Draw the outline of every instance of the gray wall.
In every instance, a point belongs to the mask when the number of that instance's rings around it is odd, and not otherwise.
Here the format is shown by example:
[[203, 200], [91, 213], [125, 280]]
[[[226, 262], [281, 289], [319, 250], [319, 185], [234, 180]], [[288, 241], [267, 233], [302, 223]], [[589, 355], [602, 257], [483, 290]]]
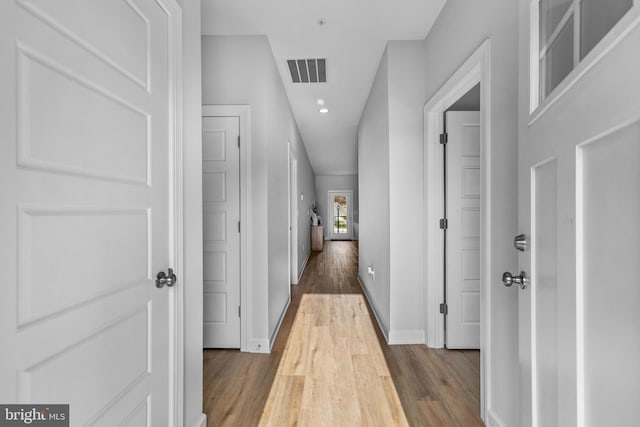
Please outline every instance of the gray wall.
[[[358, 128], [359, 201], [360, 216], [359, 221], [359, 276], [363, 284], [370, 303], [378, 319], [384, 335], [388, 338], [390, 319], [390, 238], [389, 149], [389, 112], [388, 53], [385, 49]], [[367, 266], [373, 266], [375, 270], [375, 280], [367, 274]]]
[[[387, 46], [359, 126], [359, 167], [361, 212], [360, 219], [360, 276], [380, 320], [388, 341], [393, 344], [424, 343], [422, 300], [422, 235], [423, 210], [422, 191], [423, 125], [422, 108], [424, 104], [424, 41], [390, 41]], [[374, 266], [375, 280], [367, 274], [367, 266]]]
[[518, 424], [518, 308], [517, 293], [499, 284], [502, 271], [510, 271], [516, 269], [517, 261], [512, 244], [513, 236], [517, 234], [517, 134], [518, 88], [517, 84], [518, 2], [511, 0], [489, 0], [481, 2], [471, 2], [464, 0], [449, 0], [426, 39], [425, 101], [430, 99], [433, 95], [480, 45], [488, 37], [491, 41], [491, 138], [487, 155], [492, 166], [489, 185], [491, 192], [490, 240], [493, 244], [493, 256], [488, 267], [490, 276], [496, 281], [486, 285], [492, 287], [491, 320], [492, 359], [488, 360], [491, 388], [488, 393], [489, 399], [489, 425], [496, 425], [497, 419], [501, 419], [505, 426], [514, 426]]
[[[250, 307], [253, 321], [248, 328], [249, 342], [256, 345], [270, 342], [289, 299], [288, 243], [288, 146], [289, 142], [298, 161], [298, 188], [305, 191], [305, 201], [300, 202], [299, 210], [304, 211], [308, 201], [315, 198], [315, 186], [312, 169], [275, 64], [271, 47], [265, 36], [204, 36], [202, 42], [203, 104], [246, 104], [251, 106], [252, 127], [251, 166], [251, 192], [249, 196], [252, 201], [251, 224], [252, 228], [251, 249], [253, 275], [248, 280], [251, 289], [252, 299]], [[310, 245], [302, 220], [298, 244], [299, 254], [303, 253], [302, 244], [307, 249]], [[299, 257], [301, 264], [305, 257]]]
[[399, 344], [424, 342], [423, 313], [422, 314], [423, 276], [422, 268], [423, 256], [422, 232], [423, 226], [423, 141], [424, 71], [424, 41], [390, 41], [387, 48], [389, 57], [389, 170], [390, 205], [391, 325], [389, 342]]
[[[358, 175], [319, 175], [315, 177], [316, 189], [316, 202], [325, 227], [324, 231], [325, 239], [329, 239], [329, 229], [328, 225], [331, 221], [328, 215], [328, 192], [332, 190], [351, 190], [353, 193], [352, 208], [353, 222], [358, 224], [359, 218], [359, 206], [358, 183]], [[354, 228], [354, 239], [357, 240], [357, 235]]]

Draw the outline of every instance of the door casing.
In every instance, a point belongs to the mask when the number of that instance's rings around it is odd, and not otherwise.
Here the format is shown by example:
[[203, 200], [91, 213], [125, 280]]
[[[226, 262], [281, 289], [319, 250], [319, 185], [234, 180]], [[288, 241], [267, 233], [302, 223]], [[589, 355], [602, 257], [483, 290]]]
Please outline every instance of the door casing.
[[423, 240], [424, 248], [425, 282], [425, 333], [427, 346], [434, 348], [444, 348], [444, 316], [439, 313], [439, 304], [444, 301], [444, 289], [442, 285], [444, 277], [444, 254], [442, 248], [442, 230], [438, 227], [444, 208], [443, 162], [439, 136], [443, 128], [443, 113], [467, 92], [479, 83], [481, 88], [480, 111], [481, 140], [480, 157], [481, 178], [480, 189], [481, 206], [480, 211], [480, 248], [481, 254], [480, 277], [481, 303], [480, 312], [480, 372], [481, 418], [486, 421], [486, 415], [491, 407], [490, 364], [486, 362], [491, 359], [491, 304], [490, 271], [489, 267], [492, 254], [491, 243], [491, 191], [489, 178], [491, 173], [490, 151], [491, 133], [491, 42], [488, 38], [480, 46], [432, 97], [424, 106], [424, 202], [425, 219]]

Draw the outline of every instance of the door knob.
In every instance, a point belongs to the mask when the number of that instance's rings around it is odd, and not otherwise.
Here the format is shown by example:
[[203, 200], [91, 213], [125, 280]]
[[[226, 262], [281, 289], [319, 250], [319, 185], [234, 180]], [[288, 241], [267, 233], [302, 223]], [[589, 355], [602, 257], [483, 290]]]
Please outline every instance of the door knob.
[[514, 283], [519, 284], [521, 289], [526, 289], [528, 282], [528, 280], [524, 271], [521, 271], [519, 276], [513, 276], [510, 272], [505, 272], [502, 277], [502, 280], [505, 286], [509, 287], [513, 285]]
[[157, 274], [155, 283], [157, 288], [161, 288], [166, 285], [166, 286], [171, 287], [175, 285], [177, 278], [173, 271], [173, 269], [169, 268], [167, 273], [161, 271]]

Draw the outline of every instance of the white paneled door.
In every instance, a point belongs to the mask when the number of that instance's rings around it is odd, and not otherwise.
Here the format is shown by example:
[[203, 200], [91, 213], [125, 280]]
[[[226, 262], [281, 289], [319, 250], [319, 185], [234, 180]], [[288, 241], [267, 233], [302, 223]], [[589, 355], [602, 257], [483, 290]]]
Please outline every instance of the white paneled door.
[[174, 54], [169, 46], [175, 35], [170, 24], [175, 5], [151, 0], [101, 1], [55, 0], [15, 0], [0, 3], [0, 121], [0, 263], [3, 276], [0, 303], [0, 403], [70, 403], [70, 424], [169, 426], [171, 411], [171, 309], [175, 288], [156, 288], [155, 273], [174, 267], [173, 200], [173, 113], [172, 100]]
[[[580, 38], [567, 37], [581, 54], [575, 69], [552, 90], [534, 90], [529, 105], [524, 99], [521, 108], [539, 105], [529, 116], [524, 110], [523, 137], [519, 145], [519, 231], [526, 235], [529, 244], [519, 257], [520, 268], [513, 275], [523, 271], [530, 279], [525, 289], [513, 285], [519, 294], [521, 383], [520, 425], [540, 427], [569, 426], [585, 427], [638, 425], [638, 405], [640, 398], [640, 227], [640, 57], [640, 8], [627, 1], [606, 2], [566, 2], [569, 26], [583, 24]], [[602, 37], [604, 20], [624, 2], [630, 10], [586, 56], [583, 42], [593, 29]], [[534, 49], [521, 55], [521, 80], [537, 88], [539, 81], [528, 82], [530, 60], [539, 53]], [[533, 45], [537, 44], [536, 3], [531, 18], [521, 22], [524, 41], [531, 31]], [[541, 71], [552, 79], [556, 44], [550, 44], [547, 68]], [[552, 3], [542, 2], [542, 12], [545, 5], [555, 11]]]
[[204, 348], [240, 348], [240, 226], [240, 127], [240, 117], [203, 117], [203, 207], [204, 229], [203, 255], [204, 267], [204, 311], [203, 316]]
[[447, 304], [446, 327], [446, 347], [452, 349], [479, 349], [480, 345], [480, 113], [476, 111], [457, 111], [446, 113], [446, 128], [448, 136], [446, 147], [446, 215], [448, 223], [446, 231], [446, 300]]

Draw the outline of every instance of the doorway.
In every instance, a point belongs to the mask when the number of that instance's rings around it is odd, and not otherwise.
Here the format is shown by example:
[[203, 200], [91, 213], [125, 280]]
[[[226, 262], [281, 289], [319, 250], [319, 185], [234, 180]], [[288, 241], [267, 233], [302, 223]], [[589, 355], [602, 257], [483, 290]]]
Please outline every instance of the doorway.
[[353, 193], [350, 189], [349, 191], [328, 191], [327, 219], [328, 217], [327, 225], [329, 229], [328, 233], [331, 240], [353, 240], [353, 222], [352, 207]]
[[490, 333], [491, 315], [491, 294], [488, 265], [493, 252], [489, 241], [491, 202], [489, 195], [489, 160], [491, 103], [489, 96], [491, 92], [490, 59], [491, 40], [486, 40], [432, 97], [424, 107], [425, 136], [424, 163], [425, 168], [424, 179], [425, 220], [424, 227], [425, 256], [424, 260], [425, 282], [425, 331], [427, 347], [443, 348], [445, 343], [445, 313], [448, 308], [445, 304], [445, 291], [446, 259], [443, 247], [446, 237], [443, 231], [447, 226], [445, 214], [445, 174], [441, 138], [444, 128], [444, 114], [471, 90], [479, 85], [480, 99], [478, 164], [479, 168], [473, 173], [474, 191], [480, 202], [479, 210], [474, 213], [480, 218], [476, 239], [478, 246], [477, 258], [476, 269], [471, 276], [477, 276], [479, 290], [475, 297], [475, 315], [480, 318], [476, 325], [479, 330], [481, 418], [486, 419], [487, 410], [490, 406], [490, 376], [488, 372], [490, 365], [487, 361], [491, 359], [491, 337]]
[[203, 309], [203, 347], [208, 348], [239, 348], [242, 352], [248, 349], [246, 327], [251, 321], [251, 311], [246, 309], [252, 298], [251, 288], [246, 285], [247, 278], [252, 274], [249, 248], [252, 232], [251, 222], [248, 214], [251, 210], [251, 203], [249, 182], [251, 166], [249, 155], [251, 144], [251, 108], [245, 105], [206, 105], [202, 107], [203, 124], [202, 144], [203, 178]]
[[480, 349], [480, 343], [480, 206], [482, 202], [479, 183], [481, 171], [480, 160], [480, 84], [477, 84], [444, 113], [444, 135], [442, 147], [444, 194], [443, 248], [445, 259], [443, 283], [444, 289], [444, 307], [445, 347], [451, 349]]

